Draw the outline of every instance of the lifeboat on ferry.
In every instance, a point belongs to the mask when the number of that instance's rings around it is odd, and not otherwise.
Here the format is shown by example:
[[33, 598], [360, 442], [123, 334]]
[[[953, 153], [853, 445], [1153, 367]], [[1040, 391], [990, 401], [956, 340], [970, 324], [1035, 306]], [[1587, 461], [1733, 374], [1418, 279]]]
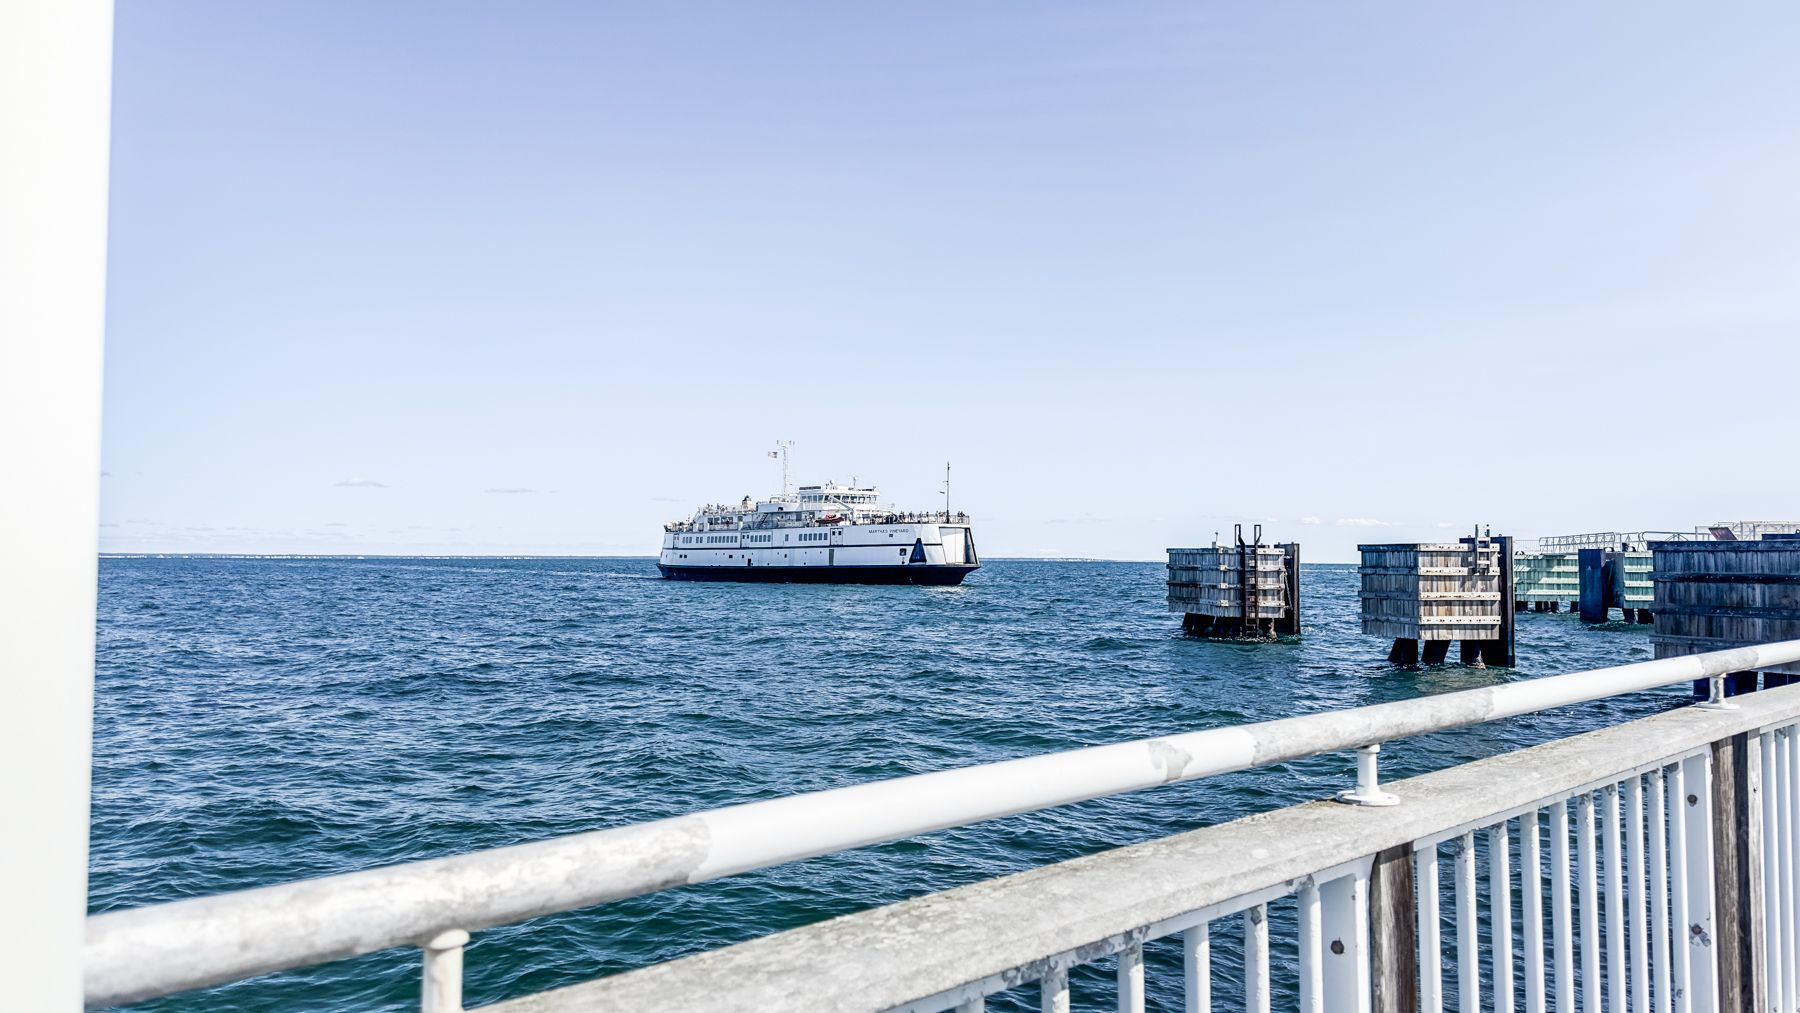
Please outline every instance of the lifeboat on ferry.
[[820, 525], [838, 524], [843, 522], [845, 519], [842, 515], [832, 514], [821, 515], [815, 522]]

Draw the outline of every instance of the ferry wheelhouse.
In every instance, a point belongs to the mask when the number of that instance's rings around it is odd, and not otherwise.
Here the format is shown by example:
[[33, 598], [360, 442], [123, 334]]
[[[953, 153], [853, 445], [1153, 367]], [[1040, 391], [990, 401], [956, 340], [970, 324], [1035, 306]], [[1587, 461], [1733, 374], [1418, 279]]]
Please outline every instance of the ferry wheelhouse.
[[955, 585], [980, 566], [968, 516], [961, 513], [903, 513], [880, 501], [875, 488], [826, 482], [755, 502], [747, 497], [736, 505], [705, 505], [686, 520], [666, 523], [659, 563], [662, 575], [673, 580]]

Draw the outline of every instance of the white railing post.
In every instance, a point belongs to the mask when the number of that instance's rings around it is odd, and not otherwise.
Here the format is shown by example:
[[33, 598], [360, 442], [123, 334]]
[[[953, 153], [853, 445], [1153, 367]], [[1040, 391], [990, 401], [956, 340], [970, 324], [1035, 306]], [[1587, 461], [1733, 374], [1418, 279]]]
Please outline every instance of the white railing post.
[[1515, 992], [1513, 986], [1510, 837], [1507, 822], [1488, 828], [1489, 858], [1488, 871], [1493, 1004], [1494, 1013], [1514, 1013]]
[[463, 1013], [462, 999], [464, 946], [469, 942], [469, 934], [462, 930], [448, 930], [437, 935], [421, 946], [423, 957], [421, 997], [421, 1013]]
[[1183, 934], [1185, 1013], [1211, 1013], [1210, 924], [1203, 922], [1186, 930]]
[[[1632, 775], [1626, 782], [1624, 798], [1625, 863], [1626, 888], [1624, 892], [1629, 946], [1629, 990], [1632, 1010], [1649, 1011], [1649, 978], [1647, 876], [1644, 837], [1644, 794], [1641, 775]], [[1626, 995], [1626, 982], [1621, 974], [1619, 995]]]
[[1674, 1013], [1691, 1013], [1690, 952], [1688, 927], [1691, 923], [1690, 879], [1688, 872], [1688, 827], [1690, 808], [1687, 799], [1689, 790], [1685, 762], [1678, 762], [1669, 770], [1668, 787], [1670, 917], [1670, 945], [1671, 1003], [1665, 1007]]
[[1676, 962], [1676, 969], [1685, 969], [1688, 980], [1683, 995], [1686, 1004], [1681, 1013], [1713, 1013], [1717, 1008], [1717, 962], [1714, 944], [1715, 918], [1714, 865], [1712, 847], [1714, 808], [1711, 795], [1712, 765], [1710, 753], [1683, 760], [1682, 766], [1685, 794], [1682, 800], [1684, 822], [1683, 843], [1685, 855], [1685, 926], [1681, 932], [1686, 960]]
[[[1772, 731], [1758, 736], [1759, 760], [1762, 773], [1760, 799], [1762, 814], [1762, 864], [1761, 901], [1763, 905], [1764, 975], [1769, 1003], [1779, 1004], [1783, 993], [1781, 952], [1783, 947], [1781, 934], [1780, 899], [1784, 888], [1780, 875], [1780, 853], [1778, 807], [1779, 781], [1776, 758], [1776, 733]], [[1775, 1005], [1783, 1013], [1791, 1013], [1786, 1006]]]
[[1571, 896], [1568, 803], [1564, 800], [1553, 803], [1550, 809], [1549, 835], [1550, 839], [1553, 967], [1556, 1011], [1571, 1011], [1575, 1009], [1574, 925], [1571, 908]]
[[1800, 886], [1795, 878], [1800, 872], [1800, 862], [1796, 862], [1795, 848], [1800, 846], [1800, 830], [1795, 824], [1800, 815], [1800, 799], [1795, 795], [1800, 789], [1800, 740], [1796, 739], [1800, 726], [1790, 725], [1784, 731], [1784, 746], [1781, 767], [1783, 789], [1780, 796], [1782, 837], [1782, 852], [1780, 858], [1783, 882], [1789, 886], [1782, 894], [1784, 949], [1782, 955], [1785, 982], [1784, 1009], [1790, 1011], [1800, 1010], [1800, 924], [1796, 923], [1796, 908], [1800, 906], [1795, 895]]
[[1627, 965], [1624, 925], [1624, 908], [1618, 784], [1608, 782], [1599, 793], [1599, 802], [1604, 808], [1601, 814], [1604, 923], [1606, 966], [1604, 984], [1609, 1009], [1621, 1013], [1627, 1009]]
[[1323, 1001], [1323, 1013], [1370, 1013], [1372, 994], [1370, 968], [1369, 922], [1369, 870], [1359, 867], [1353, 874], [1328, 881], [1320, 886]]
[[1443, 992], [1441, 918], [1440, 898], [1442, 886], [1439, 865], [1438, 845], [1434, 843], [1416, 851], [1417, 865], [1416, 871], [1418, 920], [1418, 940], [1421, 1013], [1444, 1013]]
[[1118, 954], [1117, 981], [1117, 1013], [1145, 1013], [1145, 983], [1142, 945], [1134, 942]]
[[1577, 798], [1576, 814], [1577, 871], [1579, 898], [1579, 920], [1581, 1009], [1598, 1011], [1602, 1008], [1600, 960], [1601, 946], [1598, 912], [1598, 886], [1595, 853], [1596, 839], [1593, 791], [1583, 791]]
[[1040, 1013], [1070, 1013], [1070, 995], [1067, 969], [1059, 966], [1044, 975], [1040, 982]]
[[1546, 1001], [1545, 948], [1542, 898], [1544, 889], [1542, 840], [1540, 826], [1541, 809], [1520, 816], [1520, 849], [1524, 960], [1525, 1013], [1545, 1013]]
[[1481, 1013], [1479, 953], [1475, 835], [1473, 830], [1455, 839], [1455, 897], [1457, 940], [1457, 967], [1458, 1013]]
[[1298, 995], [1298, 1009], [1303, 1013], [1324, 1013], [1324, 985], [1321, 935], [1323, 931], [1320, 891], [1316, 883], [1309, 877], [1297, 892], [1298, 947], [1297, 952], [1299, 966]]
[[1670, 857], [1667, 842], [1667, 768], [1660, 768], [1650, 774], [1649, 817], [1649, 850], [1651, 915], [1651, 958], [1653, 966], [1653, 992], [1655, 1005], [1663, 1011], [1672, 1011], [1674, 1007], [1671, 1001], [1669, 877]]
[[1271, 1013], [1270, 962], [1266, 904], [1259, 904], [1243, 912], [1245, 1001], [1246, 1013]]
[[1357, 787], [1353, 790], [1340, 791], [1336, 797], [1339, 802], [1368, 806], [1390, 806], [1400, 804], [1397, 796], [1381, 790], [1379, 783], [1379, 761], [1380, 743], [1358, 747], [1356, 751], [1357, 773]]

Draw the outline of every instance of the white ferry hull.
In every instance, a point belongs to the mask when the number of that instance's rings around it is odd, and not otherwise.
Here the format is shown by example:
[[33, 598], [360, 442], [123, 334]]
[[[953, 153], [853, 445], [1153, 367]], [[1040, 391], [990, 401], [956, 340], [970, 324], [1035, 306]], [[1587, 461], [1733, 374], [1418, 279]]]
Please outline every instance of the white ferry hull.
[[805, 568], [744, 565], [737, 567], [705, 566], [674, 566], [659, 564], [662, 575], [668, 579], [705, 581], [917, 585], [945, 586], [960, 584], [978, 565], [853, 566]]

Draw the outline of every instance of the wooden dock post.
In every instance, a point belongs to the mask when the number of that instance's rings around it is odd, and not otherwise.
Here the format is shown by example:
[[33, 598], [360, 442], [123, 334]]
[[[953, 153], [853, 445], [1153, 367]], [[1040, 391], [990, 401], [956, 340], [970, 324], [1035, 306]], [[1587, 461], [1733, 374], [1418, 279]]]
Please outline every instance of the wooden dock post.
[[1300, 544], [1295, 541], [1277, 546], [1284, 549], [1284, 567], [1287, 585], [1291, 592], [1287, 595], [1288, 605], [1285, 615], [1274, 620], [1274, 629], [1279, 634], [1298, 636], [1301, 632], [1300, 559]]
[[1490, 666], [1509, 668], [1516, 667], [1516, 627], [1514, 555], [1512, 536], [1498, 536], [1491, 539], [1499, 545], [1498, 560], [1500, 572], [1499, 600], [1501, 620], [1498, 639], [1477, 641], [1485, 664]]
[[1377, 853], [1372, 866], [1369, 901], [1372, 1013], [1418, 1013], [1416, 934], [1417, 911], [1413, 855], [1411, 844], [1402, 844]]
[[[1654, 591], [1652, 645], [1658, 659], [1800, 638], [1800, 540], [1739, 541], [1660, 541], [1650, 543], [1655, 565], [1649, 573]], [[1725, 690], [1729, 696], [1756, 690], [1759, 672], [1747, 671], [1726, 675]], [[1781, 665], [1762, 672], [1770, 686], [1783, 684], [1800, 674], [1800, 665]], [[1695, 685], [1696, 696], [1706, 696], [1704, 681]]]
[[1604, 568], [1605, 551], [1599, 549], [1580, 549], [1579, 554], [1580, 595], [1579, 600], [1580, 618], [1584, 623], [1606, 623], [1608, 616], [1608, 584]]
[[1748, 1013], [1767, 1009], [1763, 913], [1762, 822], [1760, 750], [1754, 747], [1753, 733], [1742, 733], [1712, 744], [1712, 787], [1715, 911], [1713, 946], [1717, 961], [1719, 1010]]

